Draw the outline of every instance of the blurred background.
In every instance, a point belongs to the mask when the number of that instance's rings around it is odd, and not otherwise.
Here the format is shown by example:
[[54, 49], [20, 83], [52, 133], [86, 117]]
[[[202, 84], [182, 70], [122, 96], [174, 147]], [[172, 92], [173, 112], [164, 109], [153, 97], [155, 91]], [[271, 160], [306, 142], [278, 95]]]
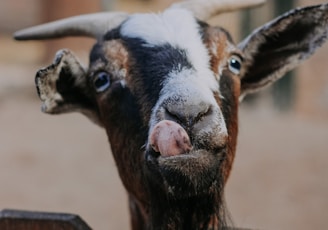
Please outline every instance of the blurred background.
[[[11, 0], [0, 0], [0, 208], [76, 213], [86, 220], [91, 227], [98, 230], [111, 229], [129, 229], [129, 221], [126, 195], [116, 170], [104, 130], [94, 125], [80, 114], [71, 114], [59, 116], [44, 115], [40, 111], [40, 104], [34, 85], [34, 75], [38, 69], [49, 64], [58, 49], [68, 48], [74, 51], [87, 66], [88, 54], [94, 40], [85, 38], [67, 38], [54, 41], [24, 42], [13, 41], [12, 34], [16, 30], [41, 23], [74, 15], [109, 10], [121, 10], [131, 12], [156, 12], [168, 6], [174, 0], [55, 0], [31, 0], [27, 1]], [[307, 62], [271, 87], [254, 96], [248, 97], [241, 107], [239, 144], [233, 170], [226, 191], [227, 203], [236, 226], [245, 228], [262, 229], [328, 229], [328, 65], [328, 45], [326, 44]], [[225, 14], [214, 19], [209, 23], [222, 26], [229, 30], [237, 43], [253, 29], [290, 8], [323, 2], [315, 0], [280, 0], [269, 1], [267, 5], [254, 10]]]

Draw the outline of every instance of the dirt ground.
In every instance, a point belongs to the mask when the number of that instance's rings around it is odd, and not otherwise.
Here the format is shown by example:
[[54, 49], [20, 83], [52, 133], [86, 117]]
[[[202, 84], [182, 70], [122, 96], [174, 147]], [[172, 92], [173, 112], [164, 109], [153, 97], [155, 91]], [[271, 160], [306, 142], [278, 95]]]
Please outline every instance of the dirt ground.
[[[40, 112], [40, 104], [33, 85], [33, 78], [36, 66], [19, 66], [0, 63], [0, 208], [76, 213], [86, 220], [96, 230], [115, 229], [129, 229], [129, 221], [126, 198], [126, 194], [119, 179], [110, 151], [104, 130], [94, 125], [81, 115], [75, 114], [56, 116], [45, 115]], [[238, 149], [233, 171], [226, 190], [227, 203], [236, 226], [256, 229], [303, 230], [328, 228], [328, 153], [328, 121], [301, 117], [293, 113], [282, 114], [275, 111], [264, 102], [259, 105], [251, 107], [243, 106], [240, 112], [240, 132]]]

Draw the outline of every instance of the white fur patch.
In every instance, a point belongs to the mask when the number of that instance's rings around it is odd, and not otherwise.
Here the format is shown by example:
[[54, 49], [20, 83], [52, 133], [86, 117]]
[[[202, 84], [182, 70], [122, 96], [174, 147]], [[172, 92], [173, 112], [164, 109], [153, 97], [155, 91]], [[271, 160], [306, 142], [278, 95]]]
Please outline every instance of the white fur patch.
[[213, 92], [211, 90], [203, 80], [202, 78], [197, 76], [197, 72], [193, 70], [187, 69], [182, 69], [180, 72], [172, 71], [169, 78], [164, 82], [162, 90], [160, 95], [168, 95], [173, 94], [180, 95], [184, 98], [188, 99], [188, 101], [194, 105], [198, 105], [198, 103], [205, 102], [211, 104], [217, 104], [213, 96]]
[[131, 16], [121, 27], [121, 34], [126, 37], [143, 39], [147, 43], [145, 47], [161, 46], [169, 44], [174, 48], [180, 49], [185, 51], [188, 60], [192, 66], [192, 69], [181, 67], [171, 71], [163, 83], [163, 87], [160, 93], [160, 97], [153, 109], [149, 124], [150, 128], [149, 132], [151, 133], [155, 125], [161, 120], [165, 119], [164, 112], [162, 107], [165, 100], [169, 98], [181, 99], [184, 102], [175, 104], [181, 111], [185, 110], [185, 114], [197, 114], [197, 110], [205, 105], [212, 106], [213, 112], [216, 116], [213, 117], [211, 124], [203, 124], [199, 122], [200, 127], [197, 135], [208, 133], [205, 136], [211, 133], [217, 135], [217, 140], [224, 141], [227, 134], [227, 130], [222, 113], [213, 95], [213, 92], [219, 92], [218, 80], [210, 67], [210, 57], [207, 49], [202, 40], [198, 24], [196, 20], [189, 11], [182, 9], [168, 9], [162, 13], [156, 14], [136, 14]]
[[189, 61], [196, 70], [196, 75], [202, 79], [212, 91], [218, 91], [218, 84], [210, 67], [210, 58], [207, 50], [201, 38], [199, 31], [199, 26], [196, 20], [189, 11], [182, 9], [168, 9], [162, 13], [156, 14], [137, 14], [133, 15], [122, 25], [121, 32], [123, 36], [134, 38], [140, 38], [147, 42], [147, 46], [158, 46], [166, 44], [169, 44], [173, 47], [185, 50]]
[[227, 136], [227, 129], [223, 115], [221, 110], [217, 104], [212, 91], [201, 78], [197, 77], [195, 71], [190, 69], [184, 69], [178, 72], [171, 71], [169, 78], [164, 82], [163, 87], [160, 94], [160, 97], [152, 111], [150, 122], [150, 129], [149, 133], [152, 132], [153, 128], [159, 121], [165, 118], [160, 116], [163, 115], [163, 111], [158, 113], [158, 111], [161, 111], [161, 107], [166, 99], [170, 98], [181, 99], [183, 103], [178, 103], [174, 106], [181, 111], [186, 110], [185, 114], [197, 114], [197, 111], [205, 105], [211, 106], [215, 114], [216, 114], [211, 122], [211, 125], [203, 125], [202, 122], [199, 122], [202, 127], [199, 131], [198, 135], [203, 133], [210, 133], [215, 130], [218, 142], [226, 140], [223, 137]]

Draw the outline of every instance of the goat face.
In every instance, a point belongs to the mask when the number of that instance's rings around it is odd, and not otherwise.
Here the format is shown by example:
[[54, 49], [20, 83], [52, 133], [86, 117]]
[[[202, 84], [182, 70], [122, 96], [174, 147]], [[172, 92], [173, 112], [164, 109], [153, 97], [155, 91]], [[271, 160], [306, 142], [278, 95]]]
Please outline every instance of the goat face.
[[[196, 20], [189, 11], [182, 9], [169, 9], [160, 14], [137, 14], [125, 18], [115, 27], [98, 36], [98, 41], [91, 51], [89, 69], [85, 70], [70, 51], [64, 50], [58, 52], [53, 64], [37, 72], [36, 83], [40, 97], [43, 102], [42, 110], [48, 113], [81, 112], [106, 129], [116, 163], [122, 180], [137, 208], [134, 217], [142, 215], [143, 221], [147, 221], [147, 209], [156, 218], [154, 212], [159, 211], [156, 219], [161, 219], [163, 214], [159, 208], [160, 198], [172, 199], [161, 206], [173, 205], [172, 201], [185, 200], [186, 206], [177, 205], [175, 210], [188, 210], [192, 206], [187, 198], [202, 197], [202, 200], [194, 201], [193, 211], [187, 211], [193, 221], [200, 214], [203, 218], [199, 226], [206, 226], [210, 219], [215, 220], [221, 212], [217, 207], [221, 205], [222, 189], [229, 175], [235, 152], [237, 132], [237, 123], [238, 103], [245, 94], [258, 90], [278, 79], [310, 56], [327, 39], [328, 23], [328, 4], [290, 11], [255, 31], [237, 46], [233, 44], [229, 34], [224, 30]], [[24, 39], [45, 37], [39, 36], [17, 36]], [[170, 212], [165, 212], [167, 220], [180, 219], [169, 217]], [[184, 215], [180, 215], [186, 221], [190, 220]], [[89, 28], [82, 33], [89, 34]], [[45, 35], [57, 37], [63, 34], [57, 35]]]
[[[230, 107], [237, 104], [239, 93], [235, 92], [220, 92], [221, 79], [231, 85], [225, 87], [231, 89], [239, 89], [232, 84], [238, 84], [238, 80], [232, 80], [237, 75], [229, 70], [228, 63], [231, 57], [237, 63], [240, 59], [238, 50], [233, 46], [226, 33], [218, 32], [216, 38], [220, 40], [221, 50], [216, 50], [216, 55], [222, 57], [220, 61], [221, 65], [211, 67], [209, 63], [218, 57], [210, 56], [204, 38], [209, 36], [206, 25], [201, 26], [188, 11], [169, 10], [159, 15], [135, 15], [125, 22], [120, 29], [122, 43], [125, 47], [129, 56], [130, 67], [128, 71], [125, 86], [129, 88], [139, 108], [143, 126], [147, 128], [147, 134], [140, 144], [146, 147], [142, 155], [141, 164], [146, 164], [146, 174], [151, 182], [162, 188], [167, 193], [175, 196], [189, 196], [207, 192], [211, 186], [217, 183], [218, 175], [222, 175], [222, 160], [227, 156], [228, 136], [228, 126], [227, 121], [231, 114], [223, 114], [224, 103]], [[228, 103], [223, 99], [229, 97]], [[183, 27], [183, 33], [180, 32]]]
[[[132, 181], [139, 185], [145, 182], [130, 177], [133, 175], [140, 175], [140, 169], [145, 168], [143, 174], [148, 176], [149, 182], [159, 185], [166, 193], [176, 196], [191, 196], [196, 194], [207, 193], [209, 189], [227, 177], [233, 156], [236, 137], [237, 108], [239, 93], [239, 74], [241, 70], [242, 53], [233, 45], [229, 35], [223, 30], [210, 28], [205, 23], [199, 23], [187, 10], [170, 10], [158, 15], [133, 15], [118, 28], [107, 33], [102, 40], [95, 45], [91, 53], [89, 70], [85, 72], [68, 50], [60, 51], [50, 69], [41, 70], [37, 75], [36, 80], [41, 98], [45, 98], [44, 111], [61, 112], [57, 110], [66, 109], [71, 104], [79, 104], [77, 108], [106, 129], [121, 176], [127, 187], [133, 187]], [[56, 79], [49, 78], [49, 70], [59, 73]], [[54, 110], [49, 99], [57, 100]], [[137, 170], [131, 176], [131, 168]], [[54, 92], [54, 96], [49, 96], [49, 92]], [[44, 83], [50, 79], [53, 83]], [[59, 97], [62, 102], [58, 102]]]

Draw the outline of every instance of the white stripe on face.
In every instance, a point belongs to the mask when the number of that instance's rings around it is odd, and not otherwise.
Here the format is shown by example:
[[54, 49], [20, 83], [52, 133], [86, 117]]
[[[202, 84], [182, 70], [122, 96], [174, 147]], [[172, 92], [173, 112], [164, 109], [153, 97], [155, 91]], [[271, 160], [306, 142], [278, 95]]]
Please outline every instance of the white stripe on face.
[[200, 122], [200, 124], [194, 127], [197, 131], [197, 136], [204, 134], [214, 134], [215, 132], [218, 141], [224, 141], [226, 138], [218, 138], [227, 136], [227, 128], [221, 111], [214, 97], [213, 93], [220, 95], [219, 91], [218, 80], [210, 67], [210, 57], [207, 49], [202, 40], [200, 32], [199, 24], [190, 12], [182, 9], [169, 9], [159, 14], [136, 14], [131, 16], [121, 27], [121, 34], [125, 37], [142, 39], [145, 43], [143, 48], [169, 45], [175, 49], [184, 50], [187, 60], [191, 63], [191, 68], [187, 67], [175, 68], [170, 71], [162, 82], [163, 87], [160, 92], [160, 97], [156, 104], [152, 110], [151, 118], [149, 124], [150, 128], [150, 132], [157, 123], [164, 119], [163, 114], [163, 107], [167, 99], [171, 99], [181, 100], [182, 104], [174, 103], [180, 110], [188, 110], [185, 114], [192, 113], [192, 111], [203, 104], [209, 105], [213, 110], [213, 118], [210, 124]]
[[224, 142], [228, 132], [222, 112], [214, 97], [212, 90], [207, 87], [207, 86], [197, 74], [194, 70], [188, 69], [183, 69], [178, 72], [171, 72], [166, 80], [160, 93], [160, 97], [152, 111], [151, 118], [149, 124], [151, 133], [156, 124], [165, 118], [165, 108], [171, 107], [167, 102], [169, 99], [169, 103], [175, 107], [175, 110], [181, 111], [181, 114], [196, 114], [200, 107], [211, 107], [213, 114], [210, 123], [199, 121], [193, 128], [196, 132], [198, 137], [201, 136], [213, 136], [214, 132], [216, 139], [211, 141], [219, 146]]
[[173, 47], [184, 50], [186, 53], [188, 60], [196, 71], [198, 76], [201, 77], [203, 82], [213, 91], [218, 91], [218, 84], [210, 67], [210, 58], [207, 50], [204, 44], [203, 44], [201, 36], [199, 32], [199, 26], [196, 20], [189, 11], [181, 9], [168, 9], [162, 13], [156, 14], [137, 14], [133, 15], [122, 25], [121, 34], [124, 36], [132, 38], [139, 38], [143, 40], [147, 43], [147, 46], [159, 46], [167, 44], [171, 45]]

